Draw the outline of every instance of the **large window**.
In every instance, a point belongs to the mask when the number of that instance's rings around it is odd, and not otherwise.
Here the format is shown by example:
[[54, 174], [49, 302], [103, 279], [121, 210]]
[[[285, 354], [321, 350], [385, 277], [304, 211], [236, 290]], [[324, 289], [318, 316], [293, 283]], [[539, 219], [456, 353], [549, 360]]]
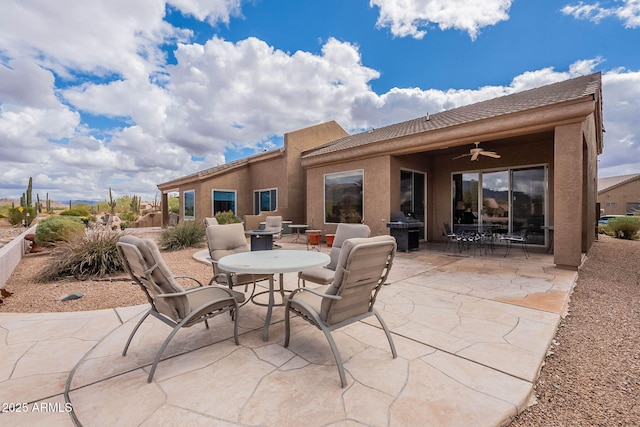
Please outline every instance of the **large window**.
[[494, 171], [469, 172], [452, 174], [452, 218], [455, 230], [475, 225], [478, 229], [489, 228], [493, 231], [500, 234], [512, 233], [516, 234], [525, 228], [529, 231], [528, 241], [533, 244], [544, 244], [547, 213], [547, 175], [546, 166], [536, 166]]
[[230, 190], [212, 190], [212, 217], [219, 212], [223, 212], [230, 211], [236, 214], [236, 191]]
[[183, 219], [195, 219], [195, 190], [190, 190], [183, 193]]
[[363, 218], [363, 182], [364, 170], [357, 170], [325, 175], [325, 223], [360, 223]]
[[277, 189], [263, 189], [254, 191], [254, 214], [257, 215], [262, 211], [275, 211], [277, 208]]

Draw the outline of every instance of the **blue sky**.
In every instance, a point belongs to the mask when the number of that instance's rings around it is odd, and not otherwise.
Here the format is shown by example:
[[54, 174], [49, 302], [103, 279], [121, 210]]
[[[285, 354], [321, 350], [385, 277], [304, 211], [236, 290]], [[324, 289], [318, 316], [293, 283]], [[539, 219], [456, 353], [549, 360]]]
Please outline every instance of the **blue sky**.
[[603, 74], [605, 149], [599, 160], [600, 177], [640, 172], [640, 0], [590, 2], [502, 0], [334, 0], [312, 1], [288, 0], [136, 0], [90, 0], [79, 3], [73, 0], [4, 0], [0, 20], [0, 197], [18, 198], [33, 175], [34, 191], [57, 200], [107, 198], [109, 186], [116, 195], [139, 195], [152, 200], [157, 192], [156, 184], [281, 145], [284, 133], [333, 119], [353, 133], [599, 71]]

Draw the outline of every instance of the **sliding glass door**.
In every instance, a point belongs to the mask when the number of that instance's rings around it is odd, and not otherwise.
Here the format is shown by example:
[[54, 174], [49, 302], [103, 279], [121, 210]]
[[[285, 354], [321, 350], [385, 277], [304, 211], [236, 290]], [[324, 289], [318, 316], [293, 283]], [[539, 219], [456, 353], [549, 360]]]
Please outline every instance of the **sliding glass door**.
[[535, 166], [500, 170], [457, 173], [452, 175], [452, 219], [454, 230], [474, 227], [479, 230], [488, 229], [497, 234], [519, 234], [526, 228], [530, 244], [546, 245], [544, 229], [548, 207], [547, 194], [547, 166]]
[[[401, 190], [400, 195], [401, 199], [400, 201], [401, 211], [406, 214], [410, 214], [419, 221], [425, 223], [425, 173], [401, 170], [401, 177], [400, 182]], [[419, 239], [424, 239], [425, 228], [421, 226], [419, 234]]]

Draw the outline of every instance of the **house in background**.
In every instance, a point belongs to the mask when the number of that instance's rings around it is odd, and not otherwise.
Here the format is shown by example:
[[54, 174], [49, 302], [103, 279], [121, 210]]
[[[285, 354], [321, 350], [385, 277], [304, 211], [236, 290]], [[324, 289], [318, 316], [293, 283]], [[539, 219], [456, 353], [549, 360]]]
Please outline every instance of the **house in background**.
[[[366, 223], [374, 235], [389, 234], [388, 224], [392, 211], [410, 213], [424, 224], [419, 236], [428, 242], [443, 240], [444, 224], [449, 223], [454, 229], [469, 221], [480, 227], [489, 226], [501, 233], [528, 232], [530, 244], [546, 249], [554, 240], [554, 260], [557, 265], [576, 269], [596, 237], [597, 157], [603, 150], [601, 75], [597, 73], [430, 115], [349, 136], [335, 121], [286, 134], [284, 148], [233, 162], [157, 186], [163, 194], [163, 216], [167, 206], [166, 194], [175, 190], [180, 193], [183, 218], [204, 218], [225, 207], [234, 206], [239, 217], [272, 207], [286, 219], [307, 224], [326, 233], [334, 233], [339, 222]], [[275, 196], [276, 205], [263, 206], [263, 200], [273, 201]], [[549, 227], [554, 227], [555, 235], [551, 240]]]
[[265, 212], [276, 212], [285, 219], [300, 223], [306, 220], [305, 172], [300, 163], [301, 152], [308, 149], [342, 137], [348, 134], [334, 121], [284, 134], [284, 147], [234, 161], [167, 182], [157, 185], [162, 195], [161, 204], [163, 216], [163, 224], [169, 224], [168, 203], [168, 193], [178, 193], [180, 202], [180, 219], [202, 219], [213, 216], [218, 212], [231, 211], [242, 219]]
[[640, 215], [640, 173], [636, 174], [632, 174], [598, 179], [598, 193], [597, 200], [600, 205], [601, 215]]
[[[410, 212], [425, 225], [422, 237], [428, 241], [443, 240], [445, 222], [455, 228], [465, 221], [489, 226], [501, 233], [528, 233], [530, 244], [545, 248], [551, 244], [550, 226], [554, 227], [554, 256], [556, 265], [576, 269], [596, 237], [597, 156], [603, 151], [601, 75], [596, 73], [542, 87], [434, 114], [345, 137], [302, 153], [302, 166], [306, 169], [307, 219], [326, 233], [334, 232], [337, 222], [363, 222], [369, 225], [373, 235], [388, 234], [387, 224], [393, 211]], [[499, 155], [476, 154], [476, 147]]]

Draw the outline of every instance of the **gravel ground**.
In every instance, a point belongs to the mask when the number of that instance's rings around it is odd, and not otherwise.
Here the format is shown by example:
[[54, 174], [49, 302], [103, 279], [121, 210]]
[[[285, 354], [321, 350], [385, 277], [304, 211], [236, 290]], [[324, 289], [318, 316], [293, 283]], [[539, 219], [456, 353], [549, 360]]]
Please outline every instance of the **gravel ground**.
[[[510, 423], [509, 427], [530, 426], [624, 426], [640, 425], [640, 307], [640, 241], [626, 241], [602, 236], [595, 242], [586, 261], [580, 271], [567, 316], [562, 320], [535, 388], [537, 403], [523, 412]], [[33, 278], [46, 264], [51, 255], [29, 254], [22, 260], [4, 288], [14, 293], [0, 304], [0, 312], [35, 312], [92, 310], [146, 303], [143, 295], [124, 275], [111, 281], [65, 281], [35, 285]], [[192, 254], [204, 247], [163, 253], [163, 257], [174, 274], [194, 276], [207, 284], [211, 276], [211, 268], [192, 259]], [[85, 295], [77, 300], [61, 302], [59, 297], [80, 291]]]
[[590, 251], [588, 258], [579, 272], [577, 284], [572, 295], [568, 314], [561, 322], [553, 344], [535, 387], [537, 403], [522, 413], [509, 426], [640, 426], [640, 241], [621, 240], [601, 235]]
[[[125, 274], [105, 280], [96, 280], [78, 281], [73, 278], [49, 283], [36, 283], [37, 274], [50, 262], [51, 255], [46, 251], [38, 254], [26, 254], [14, 271], [4, 287], [5, 291], [12, 292], [11, 296], [0, 298], [4, 301], [0, 306], [0, 312], [59, 312], [82, 311], [128, 306], [147, 303], [146, 298], [137, 286], [132, 286], [129, 276]], [[212, 267], [192, 259], [193, 253], [206, 248], [205, 244], [198, 248], [192, 248], [171, 252], [162, 252], [164, 260], [175, 275], [184, 275], [194, 277], [206, 285], [212, 276]], [[60, 301], [61, 298], [73, 293], [83, 293], [81, 298], [68, 301]], [[131, 231], [145, 237], [157, 237], [159, 233], [143, 234]], [[186, 287], [191, 287], [193, 282], [180, 282]]]

